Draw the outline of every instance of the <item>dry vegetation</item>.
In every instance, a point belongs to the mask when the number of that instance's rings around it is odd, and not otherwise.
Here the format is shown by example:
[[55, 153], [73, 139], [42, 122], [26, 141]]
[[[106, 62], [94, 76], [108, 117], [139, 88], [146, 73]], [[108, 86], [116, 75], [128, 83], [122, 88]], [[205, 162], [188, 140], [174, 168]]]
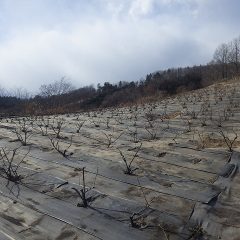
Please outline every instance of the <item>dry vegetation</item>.
[[238, 150], [240, 146], [239, 118], [240, 114], [240, 89], [239, 78], [217, 84], [207, 88], [183, 94], [158, 102], [128, 107], [106, 109], [99, 111], [61, 115], [2, 118], [1, 122], [0, 135], [1, 139], [0, 162], [0, 209], [0, 239], [11, 235], [11, 239], [164, 239], [237, 239], [240, 234], [239, 203], [239, 177], [238, 168], [240, 157]]

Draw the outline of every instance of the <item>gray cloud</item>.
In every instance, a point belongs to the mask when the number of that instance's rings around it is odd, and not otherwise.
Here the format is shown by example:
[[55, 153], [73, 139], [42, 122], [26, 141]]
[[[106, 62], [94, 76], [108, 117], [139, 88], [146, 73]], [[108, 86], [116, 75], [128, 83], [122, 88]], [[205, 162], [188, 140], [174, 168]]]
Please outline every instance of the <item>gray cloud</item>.
[[211, 60], [212, 54], [218, 44], [230, 40], [239, 35], [239, 22], [240, 18], [237, 10], [240, 6], [238, 0], [232, 0], [230, 5], [227, 0], [131, 0], [91, 0], [87, 1], [79, 0], [59, 0], [55, 1], [45, 0], [25, 0], [19, 1], [15, 0], [1, 0], [0, 5], [0, 82], [3, 87], [24, 87], [35, 92], [41, 84], [48, 83], [58, 79], [63, 76], [69, 77], [76, 86], [101, 83], [105, 81], [116, 82], [122, 80], [130, 81], [138, 79], [153, 71], [170, 67], [182, 66], [206, 63]]

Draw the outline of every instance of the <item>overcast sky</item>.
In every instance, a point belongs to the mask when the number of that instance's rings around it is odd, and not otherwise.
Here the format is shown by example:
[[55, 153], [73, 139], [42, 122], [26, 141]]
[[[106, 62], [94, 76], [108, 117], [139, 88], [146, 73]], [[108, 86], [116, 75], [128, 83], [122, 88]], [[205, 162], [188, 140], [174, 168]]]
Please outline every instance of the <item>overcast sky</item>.
[[205, 64], [211, 60], [214, 50], [220, 43], [227, 42], [240, 35], [240, 0], [235, 0], [0, 0], [0, 85], [7, 88], [21, 87], [36, 92], [40, 85], [52, 82], [64, 76], [70, 79], [75, 86], [79, 87], [91, 84], [101, 83], [108, 81], [113, 83], [122, 80], [127, 81], [138, 80], [151, 72], [171, 67], [199, 64]]

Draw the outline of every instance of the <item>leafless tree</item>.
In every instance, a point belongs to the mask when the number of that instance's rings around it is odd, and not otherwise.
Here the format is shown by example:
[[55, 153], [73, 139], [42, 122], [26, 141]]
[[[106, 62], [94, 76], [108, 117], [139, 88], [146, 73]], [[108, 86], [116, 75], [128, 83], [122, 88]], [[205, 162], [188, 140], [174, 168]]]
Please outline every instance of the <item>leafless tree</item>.
[[[205, 134], [203, 132], [197, 131], [198, 136], [201, 143], [201, 146], [200, 146], [203, 150], [207, 145], [206, 138]], [[209, 136], [207, 136], [208, 140], [209, 138]]]
[[187, 124], [187, 130], [185, 131], [190, 132], [192, 131], [192, 118], [188, 116], [184, 117], [183, 117], [182, 113], [180, 116], [183, 121]]
[[[130, 217], [129, 218], [131, 226], [131, 227], [143, 230], [144, 229], [150, 226], [146, 220], [146, 219], [150, 212], [149, 211], [150, 205], [154, 198], [149, 202], [142, 186], [138, 177], [137, 178], [138, 184], [141, 191], [143, 195], [145, 201], [145, 205], [143, 208], [136, 212], [132, 213]], [[164, 232], [165, 234], [165, 231]]]
[[232, 42], [231, 40], [230, 46], [230, 50], [229, 59], [230, 63], [231, 63], [235, 66], [235, 70], [237, 74], [239, 73], [240, 57], [240, 35], [237, 39], [236, 37]]
[[220, 65], [221, 67], [222, 74], [222, 78], [224, 78], [228, 77], [228, 71], [229, 55], [229, 48], [228, 44], [224, 44], [226, 43], [222, 44], [215, 50], [215, 51], [213, 59], [214, 59], [215, 63]]
[[79, 133], [85, 122], [85, 120], [81, 121], [82, 120], [77, 120], [79, 121], [75, 123], [76, 129], [77, 129], [76, 132]]
[[157, 139], [157, 130], [155, 128], [151, 128], [145, 127], [145, 129], [148, 133], [150, 137], [150, 140], [154, 140]]
[[74, 88], [72, 84], [65, 78], [67, 77], [63, 77], [59, 80], [54, 82], [54, 83], [46, 85], [41, 85], [40, 90], [40, 95], [44, 97], [50, 97], [55, 95], [59, 95], [67, 93], [73, 90], [74, 90]]
[[142, 142], [140, 145], [140, 146], [137, 147], [136, 150], [135, 154], [132, 156], [131, 160], [128, 161], [126, 157], [120, 149], [118, 147], [118, 150], [121, 156], [126, 168], [125, 167], [124, 173], [129, 175], [133, 175], [134, 173], [138, 168], [139, 167], [133, 167], [132, 164], [135, 158], [137, 157], [138, 153], [142, 146]]
[[133, 143], [138, 143], [139, 142], [138, 133], [138, 129], [136, 126], [133, 130], [129, 128], [128, 127], [129, 134], [132, 138]]
[[8, 96], [12, 96], [17, 98], [20, 99], [29, 99], [31, 96], [30, 92], [29, 92], [25, 89], [20, 87], [18, 88], [13, 89], [7, 92]]
[[7, 96], [7, 92], [6, 89], [1, 86], [0, 87], [0, 97], [4, 97]]
[[62, 142], [60, 142], [60, 140], [56, 138], [49, 137], [49, 139], [54, 149], [60, 154], [64, 157], [67, 158], [73, 155], [73, 152], [70, 152], [69, 150], [72, 145], [72, 138], [71, 136], [71, 140], [69, 144], [66, 145], [68, 146], [63, 146]]
[[24, 119], [19, 119], [18, 123], [14, 130], [13, 131], [16, 135], [18, 139], [22, 144], [24, 146], [26, 146], [28, 142], [27, 143], [28, 139], [32, 136], [32, 128], [26, 119], [27, 118], [22, 118]]
[[30, 149], [28, 151], [21, 159], [20, 161], [16, 162], [15, 158], [19, 147], [12, 150], [6, 150], [5, 148], [1, 148], [0, 151], [0, 159], [1, 163], [0, 170], [0, 174], [3, 178], [4, 177], [10, 181], [16, 183], [20, 182], [23, 178], [23, 176], [19, 174], [18, 170], [21, 164], [29, 153]]
[[115, 132], [114, 134], [114, 129], [112, 132], [108, 133], [102, 132], [105, 137], [107, 141], [106, 144], [108, 148], [116, 142], [123, 134], [123, 132], [122, 132], [115, 137], [114, 136]]
[[90, 191], [94, 188], [95, 188], [96, 180], [98, 173], [98, 169], [95, 176], [94, 182], [92, 187], [88, 187], [86, 186], [85, 175], [85, 167], [82, 167], [84, 168], [78, 170], [82, 171], [82, 187], [79, 191], [77, 188], [73, 187], [72, 189], [77, 193], [80, 198], [82, 202], [77, 204], [78, 207], [82, 207], [87, 208], [89, 205], [89, 203], [93, 202], [95, 198], [92, 195], [88, 196]]
[[65, 120], [62, 118], [60, 118], [58, 119], [52, 123], [51, 127], [54, 132], [56, 136], [56, 138], [61, 138], [61, 133], [63, 126], [64, 128]]
[[219, 132], [222, 137], [223, 137], [224, 141], [228, 148], [229, 152], [232, 152], [233, 150], [233, 146], [238, 137], [237, 133], [233, 130], [232, 131], [234, 135], [233, 139], [230, 139], [228, 135], [228, 133], [226, 133], [221, 130], [220, 132]]
[[47, 136], [48, 134], [48, 130], [50, 126], [50, 122], [49, 118], [45, 119], [43, 118], [42, 120], [37, 123], [37, 125], [39, 128], [41, 132], [42, 136]]

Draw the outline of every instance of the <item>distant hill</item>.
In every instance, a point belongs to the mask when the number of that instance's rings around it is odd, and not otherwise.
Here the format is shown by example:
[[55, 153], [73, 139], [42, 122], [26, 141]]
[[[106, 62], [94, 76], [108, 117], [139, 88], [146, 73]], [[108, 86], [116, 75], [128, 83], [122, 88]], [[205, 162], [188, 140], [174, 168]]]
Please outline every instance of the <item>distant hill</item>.
[[[0, 113], [3, 115], [38, 114], [51, 114], [84, 111], [128, 105], [139, 104], [158, 100], [175, 94], [182, 93], [205, 87], [222, 80], [228, 80], [240, 75], [240, 36], [228, 43], [224, 43], [217, 47], [213, 56], [213, 60], [209, 64], [197, 66], [180, 68], [172, 68], [147, 74], [145, 78], [138, 81], [127, 82], [123, 81], [113, 84], [106, 82], [102, 85], [98, 84], [96, 89], [92, 86], [86, 86], [75, 90], [72, 84], [66, 81], [64, 77], [62, 79], [51, 84], [41, 86], [39, 95], [30, 98], [28, 97], [22, 98], [29, 94], [17, 94], [19, 97], [4, 95], [0, 93]], [[2, 88], [0, 92], [5, 92]]]

